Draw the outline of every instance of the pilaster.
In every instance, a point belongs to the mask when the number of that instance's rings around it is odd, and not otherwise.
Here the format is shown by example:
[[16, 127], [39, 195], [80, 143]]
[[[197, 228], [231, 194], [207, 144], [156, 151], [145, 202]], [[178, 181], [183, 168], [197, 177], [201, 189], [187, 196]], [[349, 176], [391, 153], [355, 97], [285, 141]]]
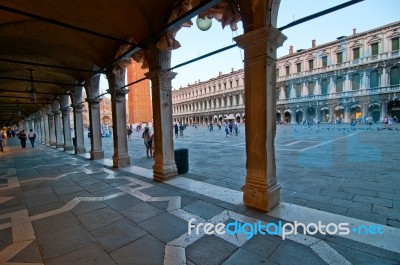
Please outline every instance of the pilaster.
[[91, 139], [90, 137], [91, 143], [91, 147], [90, 156], [92, 160], [101, 159], [105, 158], [104, 157], [104, 151], [102, 148], [101, 129], [100, 106], [101, 98], [87, 98], [86, 100], [89, 104], [89, 115], [90, 127]]
[[75, 87], [73, 95], [73, 101], [74, 119], [75, 139], [76, 143], [75, 150], [75, 154], [85, 153], [86, 151], [84, 144], [84, 136], [83, 119], [82, 108], [83, 110], [82, 97], [82, 87]]
[[62, 118], [63, 126], [64, 146], [64, 151], [69, 151], [74, 149], [73, 146], [71, 135], [70, 119], [70, 115], [69, 96], [67, 95], [61, 95], [61, 104]]
[[56, 148], [63, 148], [64, 146], [63, 135], [61, 123], [61, 117], [60, 104], [58, 100], [55, 100], [54, 103], [54, 112], [53, 110], [55, 126], [56, 140]]

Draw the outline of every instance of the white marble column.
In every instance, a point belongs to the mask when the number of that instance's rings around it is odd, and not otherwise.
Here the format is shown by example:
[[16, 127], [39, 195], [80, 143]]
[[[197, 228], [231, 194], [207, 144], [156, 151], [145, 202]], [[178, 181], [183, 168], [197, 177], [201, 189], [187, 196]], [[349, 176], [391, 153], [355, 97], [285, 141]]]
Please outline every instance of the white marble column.
[[74, 121], [75, 140], [76, 142], [75, 150], [75, 154], [85, 153], [86, 151], [84, 144], [84, 134], [83, 119], [82, 108], [83, 110], [82, 97], [82, 88], [83, 87], [79, 86], [74, 88], [74, 90], [72, 94], [73, 99]]
[[251, 131], [251, 134], [246, 134], [246, 150], [247, 158], [246, 165], [247, 173], [245, 183], [242, 187], [244, 203], [248, 206], [263, 210], [268, 211], [278, 204], [280, 199], [280, 186], [277, 182], [276, 177], [276, 169], [274, 140], [276, 131], [276, 49], [281, 46], [286, 38], [282, 33], [272, 26], [268, 25], [248, 32], [234, 39], [238, 44], [238, 46], [244, 49], [244, 63], [245, 89], [246, 97], [245, 102], [246, 124], [246, 130]]
[[291, 115], [291, 119], [290, 123], [292, 124], [296, 124], [297, 123], [296, 120], [296, 112], [297, 108], [295, 107], [290, 107]]
[[381, 102], [381, 116], [380, 120], [381, 122], [383, 121], [385, 116], [387, 116], [387, 108], [388, 104], [387, 100], [383, 99]]
[[47, 115], [48, 119], [49, 133], [50, 146], [52, 147], [56, 147], [56, 133], [55, 128], [54, 117], [53, 108], [51, 104], [49, 104], [48, 107], [47, 111], [48, 111]]
[[70, 108], [69, 95], [61, 95], [61, 107], [63, 126], [64, 147], [64, 151], [68, 151], [74, 149], [71, 136], [70, 117]]
[[334, 116], [334, 107], [332, 103], [330, 106], [329, 104], [329, 122], [333, 122]]
[[130, 157], [128, 153], [127, 130], [126, 97], [127, 92], [126, 88], [122, 88], [125, 84], [125, 68], [115, 72], [117, 73], [107, 72], [107, 78], [109, 85], [111, 96], [112, 112], [113, 134], [112, 133], [113, 139], [114, 150], [113, 159], [113, 167], [117, 168], [130, 166]]
[[54, 108], [54, 112], [53, 110], [54, 116], [55, 127], [56, 137], [56, 148], [63, 148], [64, 146], [63, 133], [62, 128], [60, 104], [58, 100], [54, 100], [53, 106]]

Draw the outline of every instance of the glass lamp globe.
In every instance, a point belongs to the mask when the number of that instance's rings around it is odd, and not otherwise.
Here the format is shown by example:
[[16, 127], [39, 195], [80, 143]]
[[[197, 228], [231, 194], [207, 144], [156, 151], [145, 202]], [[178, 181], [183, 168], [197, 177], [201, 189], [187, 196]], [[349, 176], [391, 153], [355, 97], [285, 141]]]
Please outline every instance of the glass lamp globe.
[[212, 25], [212, 20], [207, 18], [206, 16], [203, 20], [203, 18], [197, 17], [196, 22], [198, 28], [203, 31], [207, 31]]

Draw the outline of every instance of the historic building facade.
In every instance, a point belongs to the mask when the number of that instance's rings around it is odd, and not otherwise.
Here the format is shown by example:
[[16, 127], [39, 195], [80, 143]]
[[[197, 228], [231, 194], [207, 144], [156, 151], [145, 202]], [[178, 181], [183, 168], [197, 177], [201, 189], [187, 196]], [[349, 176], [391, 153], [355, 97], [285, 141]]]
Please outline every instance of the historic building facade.
[[[334, 41], [317, 46], [315, 40], [312, 41], [312, 47], [294, 52], [292, 46], [288, 55], [278, 58], [276, 73], [276, 104], [277, 119], [288, 123], [334, 122], [350, 122], [352, 118], [371, 117], [375, 121], [382, 121], [385, 116], [395, 116], [400, 117], [400, 61], [399, 48], [400, 22], [397, 22], [357, 34], [355, 28], [352, 35], [340, 37]], [[201, 124], [222, 121], [225, 116], [232, 114], [240, 121], [244, 121], [245, 117], [244, 100], [244, 70], [233, 71], [228, 74], [223, 74], [204, 82], [199, 81], [194, 84], [173, 91], [173, 114], [174, 122], [197, 123]]]

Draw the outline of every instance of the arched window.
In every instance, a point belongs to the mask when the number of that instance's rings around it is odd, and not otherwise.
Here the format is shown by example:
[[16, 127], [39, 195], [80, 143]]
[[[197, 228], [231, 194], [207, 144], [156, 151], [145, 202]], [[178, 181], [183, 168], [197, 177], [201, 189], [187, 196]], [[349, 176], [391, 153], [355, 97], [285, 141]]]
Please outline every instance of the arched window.
[[352, 90], [355, 91], [360, 89], [360, 75], [358, 74], [354, 74], [352, 77]]
[[400, 68], [396, 66], [397, 67], [393, 67], [390, 72], [390, 85], [399, 85], [400, 83]]
[[375, 71], [371, 71], [370, 76], [370, 88], [374, 88], [379, 87], [379, 76], [378, 71], [374, 70]]

